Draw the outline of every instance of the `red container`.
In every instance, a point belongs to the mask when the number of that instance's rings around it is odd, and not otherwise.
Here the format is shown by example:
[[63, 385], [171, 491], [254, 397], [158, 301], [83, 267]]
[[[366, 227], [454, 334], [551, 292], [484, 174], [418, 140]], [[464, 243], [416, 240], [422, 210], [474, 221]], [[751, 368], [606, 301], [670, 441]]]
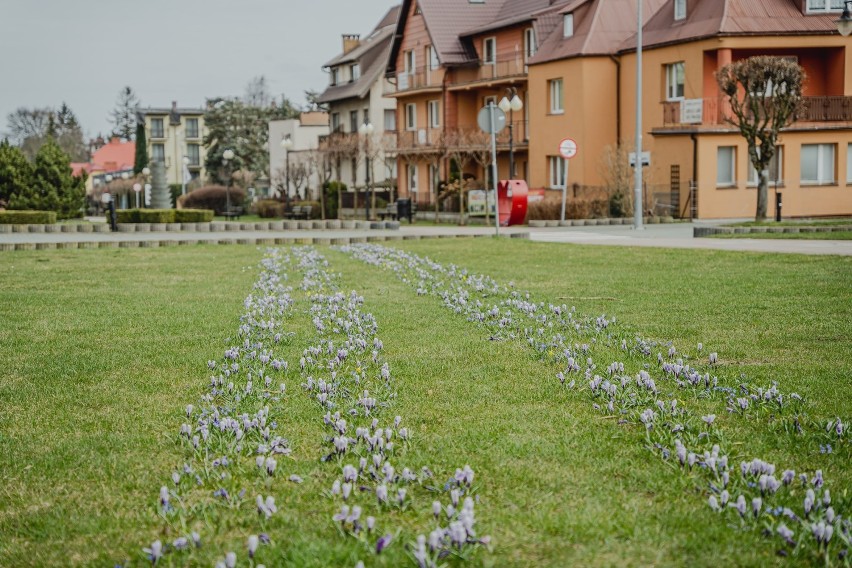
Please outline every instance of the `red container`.
[[501, 226], [509, 226], [523, 224], [526, 217], [528, 204], [528, 194], [529, 192], [527, 184], [524, 180], [503, 180], [498, 183], [498, 202], [499, 220]]

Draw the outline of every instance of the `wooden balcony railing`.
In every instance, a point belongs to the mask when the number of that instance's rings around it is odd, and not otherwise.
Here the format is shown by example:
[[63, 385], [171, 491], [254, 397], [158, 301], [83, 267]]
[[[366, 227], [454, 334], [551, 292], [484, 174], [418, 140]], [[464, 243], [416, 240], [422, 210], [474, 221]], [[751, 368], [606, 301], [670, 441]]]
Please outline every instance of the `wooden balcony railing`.
[[451, 85], [456, 84], [465, 84], [498, 79], [525, 76], [528, 71], [521, 55], [515, 57], [503, 59], [499, 59], [493, 63], [488, 64], [482, 63], [477, 67], [463, 68], [456, 69], [450, 81]]
[[[454, 148], [478, 147], [489, 144], [489, 136], [476, 127], [451, 129], [434, 128], [397, 132], [396, 148], [399, 152], [424, 151], [439, 151]], [[522, 149], [528, 146], [528, 121], [521, 120], [512, 122], [512, 134], [513, 145], [517, 148]], [[509, 146], [510, 130], [507, 126], [498, 134], [496, 139], [498, 146]]]
[[[733, 116], [731, 109], [726, 97], [695, 99], [683, 101], [663, 101], [663, 125], [668, 126], [677, 126], [694, 124], [705, 125], [717, 125], [726, 124], [726, 118]], [[794, 121], [801, 122], [843, 122], [852, 121], [852, 97], [842, 96], [811, 96], [803, 98], [802, 105]]]
[[386, 84], [384, 94], [389, 95], [401, 92], [432, 88], [441, 88], [445, 72], [444, 69], [430, 69], [421, 67], [416, 69], [413, 73], [398, 73], [396, 77], [396, 84]]

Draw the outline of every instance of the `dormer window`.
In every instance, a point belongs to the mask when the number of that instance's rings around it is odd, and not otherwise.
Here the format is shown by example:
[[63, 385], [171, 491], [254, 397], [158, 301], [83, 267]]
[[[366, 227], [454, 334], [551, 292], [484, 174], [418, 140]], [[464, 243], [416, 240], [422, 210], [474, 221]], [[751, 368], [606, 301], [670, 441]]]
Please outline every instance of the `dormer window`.
[[571, 38], [574, 34], [574, 17], [573, 13], [569, 13], [563, 15], [563, 38]]
[[674, 0], [674, 20], [676, 21], [685, 20], [687, 13], [687, 0]]
[[355, 81], [359, 79], [360, 77], [360, 67], [358, 63], [350, 65], [350, 81]]
[[841, 12], [844, 7], [844, 0], [807, 0], [806, 11], [809, 13]]

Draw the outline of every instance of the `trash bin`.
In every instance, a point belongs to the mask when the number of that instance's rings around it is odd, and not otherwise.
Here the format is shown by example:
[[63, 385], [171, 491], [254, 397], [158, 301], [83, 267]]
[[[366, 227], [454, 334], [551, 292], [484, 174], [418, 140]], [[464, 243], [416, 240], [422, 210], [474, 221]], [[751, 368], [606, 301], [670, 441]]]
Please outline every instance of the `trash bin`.
[[397, 218], [401, 220], [406, 217], [411, 225], [412, 221], [412, 202], [410, 198], [401, 198], [396, 201], [397, 209]]

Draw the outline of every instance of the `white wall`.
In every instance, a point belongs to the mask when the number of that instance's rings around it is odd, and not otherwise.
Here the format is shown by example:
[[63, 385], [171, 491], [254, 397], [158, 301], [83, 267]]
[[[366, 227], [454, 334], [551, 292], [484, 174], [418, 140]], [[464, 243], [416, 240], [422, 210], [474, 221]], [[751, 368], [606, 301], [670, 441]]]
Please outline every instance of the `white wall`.
[[[269, 147], [271, 191], [275, 191], [279, 180], [278, 170], [285, 168], [285, 151], [279, 144], [288, 134], [293, 142], [293, 147], [289, 152], [290, 168], [299, 160], [307, 159], [307, 152], [317, 149], [319, 144], [319, 137], [329, 134], [329, 125], [315, 126], [302, 126], [298, 119], [287, 119], [289, 120], [270, 121], [269, 126]], [[308, 190], [317, 190], [321, 180], [315, 172], [311, 177], [308, 184]], [[296, 187], [291, 184], [290, 189], [290, 196], [295, 195]]]

